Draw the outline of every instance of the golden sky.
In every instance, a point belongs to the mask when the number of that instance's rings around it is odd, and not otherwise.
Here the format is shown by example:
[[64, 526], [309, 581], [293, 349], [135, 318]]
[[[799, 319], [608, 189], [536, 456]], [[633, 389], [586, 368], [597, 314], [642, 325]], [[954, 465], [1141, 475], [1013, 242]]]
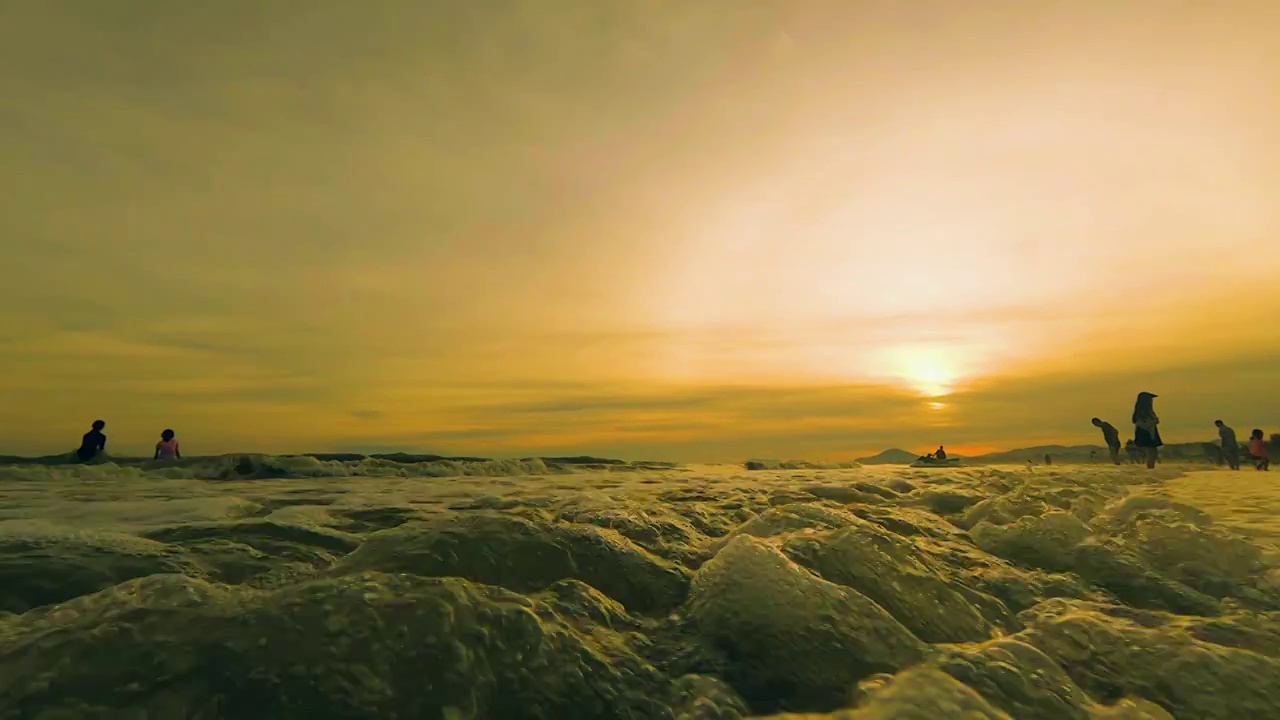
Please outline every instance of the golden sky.
[[1213, 419], [1280, 432], [1280, 283], [1280, 2], [712, 0], [173, 2], [0, 2], [0, 231], [6, 275], [0, 287], [0, 454], [67, 451], [99, 416], [117, 453], [147, 452], [165, 426], [176, 429], [188, 453], [407, 450], [499, 456], [565, 453], [712, 461], [761, 457], [846, 458], [890, 447], [974, 449], [1101, 440], [1088, 421], [1096, 413], [1124, 428], [1137, 391], [1157, 391], [1166, 441], [1211, 439]]

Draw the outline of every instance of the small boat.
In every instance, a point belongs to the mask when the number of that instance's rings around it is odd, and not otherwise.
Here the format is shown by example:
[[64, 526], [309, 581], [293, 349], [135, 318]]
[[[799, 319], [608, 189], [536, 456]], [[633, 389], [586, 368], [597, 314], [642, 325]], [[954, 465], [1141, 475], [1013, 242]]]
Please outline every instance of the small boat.
[[947, 468], [964, 467], [963, 461], [959, 458], [947, 458], [944, 460], [940, 460], [930, 457], [921, 457], [909, 465], [913, 468]]

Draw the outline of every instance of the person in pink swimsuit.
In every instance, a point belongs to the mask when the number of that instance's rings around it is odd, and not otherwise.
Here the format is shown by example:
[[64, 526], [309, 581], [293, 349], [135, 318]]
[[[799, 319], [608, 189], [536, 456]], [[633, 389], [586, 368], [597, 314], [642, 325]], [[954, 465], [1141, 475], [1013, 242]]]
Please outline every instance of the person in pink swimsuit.
[[180, 449], [173, 430], [165, 429], [161, 436], [161, 441], [156, 444], [154, 460], [168, 460], [181, 459]]
[[1251, 434], [1249, 442], [1249, 450], [1257, 470], [1269, 470], [1269, 456], [1264, 439], [1264, 435], [1262, 429], [1254, 429]]

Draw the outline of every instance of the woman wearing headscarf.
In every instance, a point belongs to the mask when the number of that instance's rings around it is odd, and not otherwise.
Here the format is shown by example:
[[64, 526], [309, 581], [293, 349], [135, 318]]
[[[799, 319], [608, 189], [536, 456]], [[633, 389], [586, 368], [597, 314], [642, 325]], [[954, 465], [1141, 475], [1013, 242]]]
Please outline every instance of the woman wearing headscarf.
[[1146, 464], [1149, 469], [1154, 469], [1157, 461], [1158, 449], [1163, 443], [1158, 430], [1159, 419], [1154, 410], [1153, 401], [1158, 395], [1148, 392], [1140, 392], [1137, 397], [1132, 417], [1135, 428], [1134, 435], [1134, 443], [1145, 452]]

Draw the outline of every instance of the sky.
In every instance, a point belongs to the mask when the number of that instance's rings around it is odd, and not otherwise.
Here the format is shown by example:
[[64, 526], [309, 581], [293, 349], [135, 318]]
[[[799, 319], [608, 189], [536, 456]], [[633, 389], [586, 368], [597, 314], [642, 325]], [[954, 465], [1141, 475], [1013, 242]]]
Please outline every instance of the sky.
[[0, 453], [38, 454], [70, 451], [94, 419], [105, 419], [113, 453], [148, 453], [163, 428], [175, 428], [186, 453], [398, 450], [492, 456], [579, 454], [687, 461], [856, 458], [889, 447], [967, 452], [1040, 444], [1101, 442], [1092, 415], [1125, 429], [1137, 391], [1155, 391], [1166, 442], [1213, 439], [1213, 419], [1280, 432], [1280, 93], [1280, 2], [828, 0], [366, 0], [81, 1], [15, 0], [0, 6]]

